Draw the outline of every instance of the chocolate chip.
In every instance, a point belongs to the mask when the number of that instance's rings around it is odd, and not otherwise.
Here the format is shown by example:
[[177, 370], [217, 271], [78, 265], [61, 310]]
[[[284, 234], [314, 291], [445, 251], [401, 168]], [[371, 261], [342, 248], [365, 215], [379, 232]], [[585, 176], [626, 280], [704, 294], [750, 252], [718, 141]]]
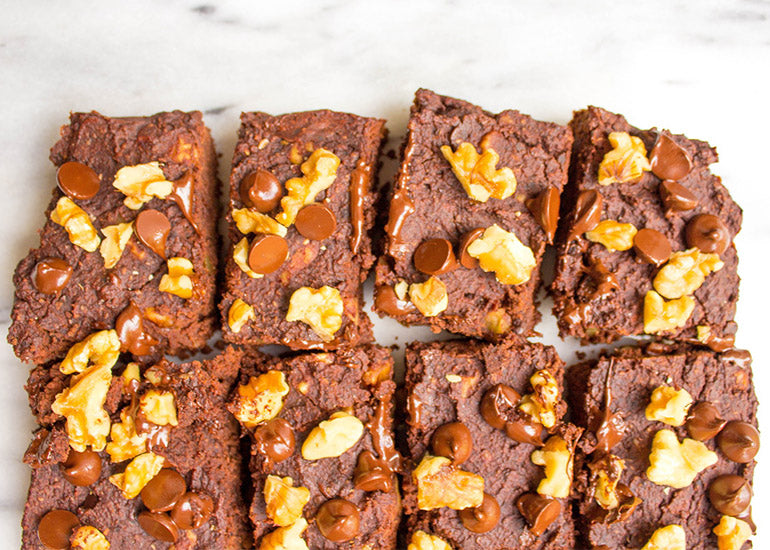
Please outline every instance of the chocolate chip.
[[277, 207], [283, 194], [283, 187], [277, 178], [271, 173], [264, 169], [258, 169], [257, 171], [249, 174], [242, 180], [239, 188], [241, 200], [247, 207], [251, 207], [262, 213], [269, 212]]
[[319, 203], [314, 203], [306, 206], [301, 209], [296, 216], [295, 225], [298, 232], [303, 236], [311, 240], [321, 241], [329, 237], [334, 233], [337, 224], [335, 216], [327, 206]]
[[390, 492], [393, 487], [393, 474], [384, 462], [378, 458], [370, 451], [364, 451], [359, 455], [354, 474], [354, 488], [369, 492], [375, 491]]
[[686, 228], [686, 239], [689, 247], [697, 247], [701, 252], [708, 253], [715, 253], [720, 255], [726, 250], [730, 243], [730, 236], [728, 228], [720, 219], [713, 215], [707, 214], [702, 214], [696, 216], [689, 221]]
[[360, 522], [360, 514], [356, 505], [349, 501], [341, 498], [336, 498], [327, 501], [320, 506], [316, 516], [316, 525], [323, 536], [329, 540], [336, 543], [349, 541], [359, 534]]
[[166, 255], [165, 249], [166, 245], [166, 241], [171, 228], [169, 220], [162, 212], [152, 209], [147, 209], [140, 212], [135, 221], [135, 231], [139, 240], [160, 256], [165, 259]]
[[705, 441], [711, 439], [717, 435], [725, 425], [726, 421], [722, 418], [719, 411], [716, 406], [709, 402], [700, 402], [689, 409], [685, 426], [691, 438], [700, 441]]
[[187, 172], [179, 179], [174, 181], [173, 192], [167, 197], [175, 202], [182, 212], [185, 217], [193, 227], [198, 234], [200, 234], [200, 230], [193, 216], [193, 195], [194, 179], [191, 173]]
[[459, 511], [459, 517], [464, 527], [470, 531], [476, 533], [485, 533], [491, 530], [498, 524], [501, 514], [499, 505], [496, 499], [491, 495], [485, 492], [483, 496], [483, 502], [477, 507], [470, 507]]
[[675, 181], [669, 180], [663, 180], [659, 186], [659, 193], [662, 201], [667, 211], [687, 211], [693, 209], [698, 204], [698, 200], [696, 196], [684, 186]]
[[67, 459], [60, 465], [63, 477], [72, 484], [76, 486], [88, 486], [94, 483], [99, 479], [101, 472], [101, 460], [97, 452], [88, 450], [80, 452], [70, 448]]
[[484, 228], [476, 228], [464, 234], [461, 239], [459, 247], [459, 261], [462, 266], [468, 269], [475, 269], [478, 265], [478, 260], [468, 254], [467, 249], [470, 244], [478, 238], [481, 237], [485, 230]]
[[470, 456], [473, 445], [472, 437], [470, 431], [465, 425], [460, 422], [453, 422], [441, 426], [434, 431], [431, 440], [431, 447], [435, 455], [445, 457], [450, 459], [456, 464], [463, 464]]
[[67, 284], [73, 272], [73, 268], [64, 260], [59, 258], [50, 257], [40, 260], [35, 266], [32, 273], [32, 282], [35, 288], [40, 292], [44, 294], [53, 294], [63, 289]]
[[70, 537], [74, 529], [80, 525], [80, 521], [74, 513], [64, 510], [55, 509], [48, 512], [41, 519], [38, 525], [38, 536], [43, 545], [52, 550], [66, 550], [70, 548]]
[[186, 483], [183, 477], [175, 470], [168, 468], [164, 468], [144, 486], [140, 494], [142, 500], [145, 506], [150, 510], [154, 512], [162, 512], [171, 510], [179, 499], [186, 493]]
[[416, 269], [423, 273], [431, 275], [440, 275], [449, 272], [458, 266], [454, 254], [452, 245], [448, 240], [439, 238], [434, 238], [422, 242], [416, 249], [413, 257], [413, 261]]
[[599, 224], [601, 216], [603, 199], [600, 193], [596, 190], [585, 190], [580, 193], [576, 201], [574, 219], [573, 223], [567, 238], [568, 242], [574, 238], [585, 233], [593, 229]]
[[285, 419], [279, 418], [275, 418], [257, 427], [254, 433], [254, 444], [257, 451], [266, 456], [274, 463], [278, 463], [284, 461], [292, 455], [295, 449], [295, 438], [293, 430], [291, 426]]
[[519, 511], [530, 526], [530, 532], [536, 536], [540, 536], [561, 514], [561, 504], [552, 497], [540, 495], [535, 493], [524, 493], [517, 499], [516, 504]]
[[692, 169], [692, 161], [688, 153], [672, 139], [670, 135], [662, 131], [650, 154], [650, 161], [651, 171], [658, 177], [663, 180], [679, 180], [685, 177]]
[[375, 309], [381, 311], [390, 316], [397, 316], [404, 315], [415, 310], [415, 306], [408, 300], [403, 300], [399, 299], [394, 290], [390, 285], [376, 285], [374, 294], [375, 302]]
[[726, 424], [717, 437], [718, 444], [722, 452], [731, 460], [738, 463], [747, 463], [754, 459], [759, 449], [760, 443], [758, 430], [752, 425], [748, 423], [739, 421], [731, 421]]
[[528, 421], [521, 419], [517, 419], [505, 423], [504, 429], [507, 436], [516, 441], [522, 443], [531, 444], [537, 446], [543, 446], [542, 435], [542, 425], [536, 422]]
[[206, 522], [214, 511], [214, 503], [211, 497], [204, 493], [186, 492], [175, 504], [171, 512], [171, 517], [176, 525], [182, 529], [188, 530], [198, 528]]
[[503, 428], [511, 415], [511, 411], [518, 403], [521, 395], [509, 386], [501, 384], [497, 384], [487, 391], [482, 398], [480, 405], [480, 412], [485, 421], [494, 428], [499, 429]]
[[659, 267], [668, 260], [672, 251], [670, 243], [666, 236], [660, 232], [656, 230], [648, 228], [643, 228], [637, 232], [633, 239], [633, 243], [634, 249], [638, 257], [644, 261]]
[[121, 351], [126, 352], [130, 352], [135, 355], [141, 356], [151, 354], [153, 349], [159, 342], [144, 331], [144, 321], [141, 310], [132, 302], [118, 316], [115, 323], [115, 327], [121, 346]]
[[79, 162], [73, 161], [62, 164], [57, 171], [57, 180], [59, 189], [67, 196], [74, 200], [86, 200], [91, 198], [96, 195], [100, 188], [101, 183], [98, 175], [88, 166]]
[[549, 186], [536, 197], [528, 200], [526, 204], [528, 208], [546, 234], [547, 242], [552, 245], [556, 231], [559, 217], [560, 199], [560, 191], [555, 187]]
[[288, 255], [288, 245], [285, 239], [277, 235], [266, 234], [257, 236], [251, 244], [248, 257], [248, 263], [251, 269], [257, 273], [265, 275], [276, 271], [284, 262]]
[[708, 491], [709, 500], [716, 510], [724, 515], [733, 516], [738, 516], [748, 509], [751, 501], [752, 493], [751, 488], [747, 480], [740, 476], [727, 474], [729, 475], [722, 475], [714, 479], [709, 486]]
[[179, 529], [172, 519], [165, 513], [142, 511], [137, 515], [137, 521], [145, 532], [156, 539], [165, 542], [176, 542], [179, 537]]

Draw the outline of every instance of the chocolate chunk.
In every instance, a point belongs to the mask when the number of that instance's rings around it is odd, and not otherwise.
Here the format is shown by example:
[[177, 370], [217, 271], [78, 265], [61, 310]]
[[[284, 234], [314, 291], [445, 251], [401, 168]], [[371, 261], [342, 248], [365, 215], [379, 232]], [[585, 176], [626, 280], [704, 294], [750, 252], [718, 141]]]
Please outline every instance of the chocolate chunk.
[[159, 342], [144, 331], [144, 320], [140, 309], [131, 302], [128, 307], [120, 313], [115, 323], [115, 329], [121, 344], [121, 351], [130, 353], [140, 356], [147, 355], [153, 352], [155, 347]]
[[67, 284], [74, 270], [64, 259], [49, 257], [38, 262], [32, 272], [32, 281], [35, 288], [43, 294], [53, 294], [63, 289]]
[[482, 398], [480, 405], [480, 412], [485, 421], [494, 428], [500, 429], [503, 428], [511, 415], [512, 411], [518, 403], [521, 397], [519, 393], [509, 386], [501, 384], [497, 384], [487, 391]]
[[595, 190], [586, 190], [581, 192], [578, 196], [574, 210], [574, 221], [567, 238], [567, 242], [595, 228], [600, 223], [603, 202], [601, 194]]
[[364, 451], [359, 455], [354, 475], [354, 485], [356, 489], [370, 492], [375, 491], [390, 492], [393, 487], [393, 474], [385, 462], [378, 458], [370, 451]]
[[200, 230], [193, 217], [193, 192], [194, 180], [192, 174], [188, 172], [184, 174], [181, 178], [175, 181], [172, 193], [168, 197], [174, 201], [180, 209], [185, 217], [190, 223], [198, 234], [200, 234]]
[[168, 219], [163, 213], [153, 209], [147, 209], [140, 212], [135, 221], [135, 231], [139, 240], [164, 259], [166, 258], [166, 254], [165, 250], [167, 237], [171, 229], [170, 223]]
[[722, 429], [725, 426], [726, 422], [721, 416], [719, 411], [714, 404], [705, 401], [695, 404], [689, 411], [685, 426], [691, 438], [700, 441], [706, 441], [716, 436]]
[[266, 234], [257, 236], [251, 244], [248, 257], [248, 263], [251, 269], [259, 274], [269, 274], [277, 270], [285, 261], [288, 255], [288, 245], [285, 239], [277, 235]]
[[88, 486], [94, 483], [99, 479], [101, 472], [101, 460], [97, 452], [88, 450], [81, 452], [70, 449], [67, 459], [60, 465], [64, 478], [75, 486]]
[[180, 528], [186, 530], [198, 528], [206, 522], [214, 511], [214, 503], [211, 497], [205, 493], [191, 492], [186, 492], [175, 504], [171, 512], [171, 517], [176, 525]]
[[758, 430], [752, 425], [748, 423], [739, 421], [731, 421], [726, 424], [717, 437], [717, 441], [720, 448], [727, 458], [738, 463], [747, 463], [754, 459], [759, 449], [760, 442]]
[[295, 449], [295, 438], [293, 430], [290, 424], [285, 420], [281, 418], [274, 418], [264, 424], [258, 426], [254, 432], [254, 446], [258, 451], [266, 456], [274, 463], [278, 463], [290, 457], [293, 453]]
[[633, 247], [638, 257], [644, 261], [658, 267], [667, 261], [670, 256], [672, 251], [670, 243], [667, 237], [660, 232], [656, 230], [648, 228], [643, 228], [637, 232], [633, 239]]
[[698, 203], [697, 197], [685, 187], [677, 182], [672, 180], [663, 180], [658, 188], [661, 199], [667, 211], [687, 211], [693, 209]]
[[439, 238], [433, 238], [422, 242], [416, 249], [413, 257], [413, 261], [416, 269], [423, 273], [430, 275], [440, 275], [449, 272], [457, 267], [457, 263], [454, 254], [452, 245], [448, 240]]
[[336, 498], [327, 501], [320, 506], [316, 516], [316, 525], [323, 536], [329, 540], [336, 543], [349, 541], [355, 537], [359, 532], [360, 524], [360, 514], [356, 505], [349, 501], [341, 498]]
[[153, 512], [163, 512], [171, 510], [179, 499], [186, 493], [186, 483], [183, 477], [176, 471], [170, 468], [164, 468], [144, 486], [140, 494], [142, 500], [145, 506]]
[[271, 173], [263, 168], [249, 174], [242, 180], [239, 188], [241, 199], [246, 206], [254, 209], [262, 213], [269, 212], [277, 207], [283, 194], [283, 187], [278, 179]]
[[459, 250], [459, 261], [462, 266], [468, 269], [473, 269], [479, 266], [478, 260], [468, 254], [467, 249], [470, 244], [478, 238], [481, 237], [485, 230], [484, 228], [476, 228], [464, 234], [460, 241]]
[[507, 436], [517, 442], [541, 446], [543, 445], [542, 436], [542, 425], [536, 422], [519, 418], [505, 423], [504, 430]]
[[79, 162], [73, 161], [62, 164], [57, 171], [57, 180], [59, 189], [67, 196], [74, 200], [86, 200], [95, 196], [100, 188], [100, 179], [96, 172], [88, 166]]
[[485, 492], [483, 498], [481, 505], [477, 507], [470, 507], [459, 511], [459, 516], [462, 523], [465, 528], [475, 533], [485, 533], [491, 530], [498, 524], [501, 514], [499, 505], [495, 497]]
[[462, 464], [470, 457], [473, 446], [472, 437], [470, 431], [465, 425], [460, 422], [453, 422], [441, 426], [434, 431], [431, 440], [431, 445], [434, 455], [441, 456], [451, 459], [456, 464]]
[[57, 510], [50, 511], [43, 516], [38, 525], [38, 535], [41, 542], [48, 548], [52, 550], [68, 550], [70, 547], [70, 537], [74, 529], [80, 525], [80, 521], [74, 513], [64, 510]]
[[697, 247], [701, 252], [708, 253], [715, 253], [720, 255], [726, 250], [730, 243], [731, 238], [727, 226], [718, 217], [708, 214], [702, 214], [696, 216], [689, 221], [686, 228], [686, 239], [689, 247]]
[[390, 285], [378, 285], [375, 289], [375, 308], [390, 316], [400, 316], [415, 310], [415, 306], [410, 301], [399, 299], [394, 290]]
[[319, 203], [313, 203], [304, 207], [298, 212], [295, 222], [295, 226], [298, 232], [303, 236], [309, 239], [319, 241], [323, 240], [329, 237], [333, 234], [337, 224], [335, 216], [327, 206]]
[[547, 186], [537, 197], [530, 199], [526, 202], [528, 208], [546, 234], [547, 242], [552, 245], [556, 231], [559, 217], [560, 199], [560, 192], [555, 186]]
[[737, 475], [728, 474], [722, 475], [714, 479], [709, 486], [708, 491], [709, 500], [716, 510], [721, 513], [730, 516], [738, 516], [747, 511], [750, 505], [752, 494], [751, 488], [747, 480], [742, 477]]
[[658, 177], [663, 180], [679, 180], [685, 177], [692, 169], [692, 160], [689, 154], [671, 138], [669, 134], [661, 132], [658, 137], [657, 141], [650, 154], [650, 161], [651, 171]]
[[168, 542], [172, 543], [177, 541], [179, 537], [179, 530], [177, 526], [168, 514], [145, 511], [141, 511], [137, 517], [137, 521], [145, 532], [156, 539], [164, 542]]
[[536, 536], [540, 536], [561, 514], [561, 504], [554, 498], [533, 493], [524, 493], [517, 499], [516, 504], [519, 511], [530, 526], [530, 532]]

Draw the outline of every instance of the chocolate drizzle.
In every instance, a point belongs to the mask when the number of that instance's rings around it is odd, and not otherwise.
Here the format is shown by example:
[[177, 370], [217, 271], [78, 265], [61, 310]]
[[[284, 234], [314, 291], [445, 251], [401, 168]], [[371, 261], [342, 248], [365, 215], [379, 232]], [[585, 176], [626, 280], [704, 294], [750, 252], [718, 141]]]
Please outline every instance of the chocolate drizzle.
[[187, 172], [179, 179], [174, 182], [174, 187], [172, 192], [168, 197], [175, 201], [179, 208], [198, 234], [200, 235], [200, 230], [194, 219], [192, 214], [193, 208], [193, 191], [194, 181], [191, 173]]
[[159, 342], [150, 335], [144, 329], [144, 320], [140, 309], [131, 301], [128, 307], [121, 312], [116, 321], [115, 327], [121, 344], [121, 351], [130, 353], [140, 356], [152, 354], [153, 349]]
[[400, 238], [400, 233], [406, 218], [415, 211], [414, 203], [408, 195], [407, 191], [403, 188], [399, 188], [395, 192], [391, 200], [389, 212], [389, 218], [385, 230], [390, 240], [388, 248], [388, 254], [394, 257], [403, 253], [404, 244]]
[[619, 414], [615, 414], [611, 413], [611, 408], [612, 396], [610, 384], [615, 359], [611, 359], [607, 372], [605, 382], [605, 390], [603, 407], [598, 425], [595, 430], [596, 440], [596, 451], [604, 454], [608, 454], [614, 446], [622, 440], [625, 428], [622, 418]]
[[407, 314], [415, 310], [415, 306], [409, 301], [399, 299], [394, 290], [390, 285], [378, 285], [375, 289], [375, 308], [379, 311], [383, 312], [390, 316], [398, 316]]
[[593, 302], [609, 296], [615, 290], [619, 289], [619, 285], [613, 273], [608, 270], [600, 260], [593, 260], [590, 268], [587, 272], [595, 284], [596, 288], [587, 301], [578, 304], [568, 309], [565, 313], [565, 319], [572, 324], [580, 323], [584, 322], [591, 312]]
[[357, 253], [363, 237], [365, 217], [364, 214], [364, 206], [365, 200], [369, 192], [369, 188], [371, 180], [371, 166], [366, 164], [361, 160], [351, 174], [350, 185], [350, 207], [351, 221], [353, 228], [353, 233], [351, 237], [351, 251], [355, 254]]

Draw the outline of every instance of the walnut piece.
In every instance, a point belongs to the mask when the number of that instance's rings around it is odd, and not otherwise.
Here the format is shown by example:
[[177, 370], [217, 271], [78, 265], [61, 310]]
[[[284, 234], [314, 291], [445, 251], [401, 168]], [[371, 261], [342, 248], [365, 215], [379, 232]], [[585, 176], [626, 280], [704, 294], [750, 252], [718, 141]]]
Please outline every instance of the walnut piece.
[[718, 536], [718, 550], [740, 550], [745, 543], [752, 535], [752, 528], [747, 522], [737, 518], [723, 515], [720, 520], [719, 524], [713, 529], [713, 533]]
[[408, 294], [411, 301], [422, 314], [427, 317], [433, 317], [438, 315], [448, 307], [448, 297], [446, 285], [437, 277], [431, 276], [428, 280], [422, 283], [414, 283], [408, 286]]
[[137, 496], [148, 482], [158, 474], [162, 468], [165, 461], [164, 457], [155, 454], [151, 452], [147, 452], [133, 458], [126, 467], [124, 472], [111, 475], [108, 480], [122, 491], [123, 495], [126, 499], [131, 499]]
[[103, 227], [101, 231], [106, 236], [102, 241], [99, 249], [104, 261], [105, 269], [112, 269], [118, 262], [125, 248], [125, 247], [133, 232], [133, 226], [132, 222], [127, 222]]
[[612, 454], [607, 454], [602, 460], [602, 466], [596, 473], [596, 479], [594, 487], [594, 498], [599, 505], [606, 510], [612, 510], [618, 507], [620, 503], [617, 492], [617, 485], [625, 465], [624, 460]]
[[613, 220], [603, 220], [593, 229], [585, 233], [585, 237], [590, 241], [602, 244], [607, 249], [611, 251], [625, 251], [633, 248], [633, 239], [637, 232], [636, 228], [633, 224], [627, 223], [623, 223]]
[[548, 439], [543, 447], [532, 452], [531, 460], [535, 465], [544, 466], [545, 472], [545, 478], [538, 484], [537, 493], [557, 498], [565, 498], [569, 496], [573, 472], [573, 455], [565, 440], [561, 436], [554, 435]]
[[667, 428], [659, 431], [654, 435], [650, 457], [650, 466], [645, 473], [649, 480], [659, 485], [666, 485], [677, 489], [689, 486], [699, 473], [717, 462], [717, 455], [708, 449], [704, 443], [686, 437], [680, 444], [675, 433]]
[[238, 395], [229, 408], [239, 422], [248, 428], [252, 428], [277, 416], [283, 406], [283, 397], [287, 395], [290, 389], [283, 372], [275, 370], [271, 370], [256, 377], [252, 376], [247, 384], [238, 386]]
[[704, 282], [707, 275], [720, 270], [724, 265], [717, 254], [704, 253], [695, 247], [688, 250], [673, 253], [666, 264], [662, 267], [653, 280], [653, 286], [660, 295], [668, 299], [674, 299], [693, 294]]
[[233, 333], [238, 333], [247, 322], [256, 320], [256, 316], [253, 307], [246, 302], [239, 298], [237, 298], [232, 303], [228, 312], [228, 325]]
[[503, 284], [518, 285], [528, 281], [536, 264], [535, 258], [531, 249], [520, 241], [514, 233], [506, 231], [495, 224], [486, 229], [482, 236], [473, 241], [467, 248], [468, 255], [478, 259], [480, 268], [487, 272], [494, 272], [498, 281]]
[[452, 550], [452, 547], [444, 540], [434, 535], [431, 535], [421, 530], [418, 530], [413, 533], [409, 544], [406, 550]]
[[340, 328], [342, 324], [343, 302], [339, 290], [328, 286], [324, 286], [318, 289], [307, 287], [301, 287], [292, 294], [286, 316], [288, 322], [300, 321], [306, 324], [325, 342], [333, 340], [335, 334]]
[[288, 227], [294, 222], [301, 207], [313, 202], [319, 193], [329, 188], [336, 178], [337, 170], [340, 164], [340, 159], [330, 151], [320, 148], [314, 151], [300, 167], [303, 176], [289, 179], [285, 183], [287, 193], [281, 200], [282, 211], [274, 218], [282, 225]]
[[102, 451], [106, 445], [106, 438], [110, 431], [110, 419], [103, 407], [105, 403], [112, 377], [111, 367], [105, 364], [91, 366], [80, 374], [72, 377], [71, 385], [56, 396], [55, 400], [51, 407], [53, 412], [66, 418], [65, 428], [69, 438], [70, 446], [77, 451], [84, 452], [89, 445], [93, 451]]
[[159, 284], [159, 290], [165, 292], [171, 293], [184, 299], [192, 298], [193, 284], [192, 278], [193, 274], [193, 265], [191, 261], [182, 257], [172, 257], [167, 260], [168, 273], [163, 275]]
[[288, 527], [279, 527], [262, 538], [259, 548], [259, 550], [308, 550], [307, 544], [301, 536], [308, 526], [307, 521], [303, 518], [299, 518], [295, 523]]
[[650, 402], [645, 411], [645, 417], [651, 421], [659, 421], [672, 426], [680, 426], [684, 424], [687, 416], [688, 411], [693, 402], [693, 398], [686, 390], [682, 389], [678, 390], [669, 386], [661, 385], [653, 391]]
[[267, 475], [263, 492], [266, 505], [267, 516], [278, 526], [285, 527], [292, 525], [302, 516], [303, 509], [310, 497], [310, 491], [304, 487], [293, 487], [293, 481], [291, 477], [281, 477], [274, 475]]
[[111, 462], [116, 463], [131, 459], [147, 451], [147, 434], [137, 434], [133, 416], [129, 412], [128, 408], [121, 410], [120, 416], [121, 422], [117, 423], [113, 423], [110, 432], [110, 437], [111, 441], [106, 445], [106, 451], [111, 458]]
[[173, 192], [173, 183], [167, 180], [159, 163], [157, 161], [144, 164], [123, 167], [116, 173], [113, 186], [125, 195], [124, 205], [133, 210], [137, 210], [154, 197], [164, 199]]
[[254, 272], [250, 267], [248, 263], [249, 244], [248, 240], [245, 236], [236, 244], [233, 250], [233, 258], [238, 267], [251, 278], [256, 279], [262, 278], [265, 275]]
[[70, 550], [110, 550], [110, 543], [101, 531], [90, 525], [84, 525], [76, 528], [73, 532], [70, 538]]
[[686, 537], [684, 529], [680, 526], [675, 524], [671, 524], [656, 530], [642, 549], [643, 550], [686, 550]]
[[481, 476], [456, 468], [448, 458], [439, 456], [425, 455], [411, 475], [418, 488], [418, 507], [422, 510], [430, 510], [443, 507], [447, 507], [456, 510], [480, 506], [483, 500], [484, 492], [484, 480]]
[[59, 366], [60, 371], [64, 374], [82, 373], [89, 365], [104, 366], [111, 368], [116, 363], [120, 353], [120, 342], [116, 330], [105, 330], [93, 333], [80, 342], [73, 345]]
[[99, 247], [100, 239], [87, 213], [71, 200], [67, 197], [61, 197], [58, 201], [56, 206], [50, 216], [52, 221], [57, 224], [62, 226], [67, 232], [72, 243], [89, 252], [93, 252]]
[[145, 418], [150, 422], [159, 426], [178, 426], [177, 411], [174, 394], [171, 391], [152, 389], [142, 395], [139, 401], [139, 407]]
[[511, 327], [511, 318], [504, 308], [500, 308], [490, 311], [485, 317], [485, 327], [492, 333], [498, 335], [507, 333]]
[[126, 366], [121, 376], [123, 383], [123, 387], [125, 391], [129, 392], [140, 383], [141, 377], [139, 364], [135, 362], [129, 362]]
[[441, 151], [444, 157], [449, 163], [455, 175], [462, 185], [469, 197], [480, 202], [485, 202], [491, 197], [499, 199], [504, 199], [512, 195], [516, 190], [517, 180], [512, 170], [508, 167], [496, 168], [499, 161], [499, 153], [487, 147], [480, 156], [473, 144], [463, 141], [454, 152], [449, 145], [442, 146]]
[[242, 234], [257, 233], [274, 234], [284, 237], [288, 229], [267, 215], [247, 208], [242, 209], [233, 209], [232, 216], [238, 229]]
[[363, 435], [364, 427], [362, 422], [356, 417], [344, 411], [339, 411], [332, 414], [328, 420], [323, 421], [309, 432], [301, 448], [302, 457], [307, 460], [316, 460], [324, 458], [338, 457], [353, 447]]
[[533, 388], [533, 393], [523, 396], [520, 403], [519, 408], [528, 415], [535, 421], [540, 423], [546, 428], [552, 428], [555, 424], [557, 419], [556, 414], [556, 408], [560, 400], [560, 393], [557, 382], [551, 373], [547, 369], [542, 369], [535, 372], [530, 378], [530, 382]]
[[651, 290], [646, 293], [644, 300], [643, 312], [644, 316], [644, 332], [647, 334], [655, 334], [661, 332], [672, 330], [685, 326], [695, 307], [695, 300], [690, 296], [683, 296], [677, 299], [668, 301], [664, 300], [657, 292]]
[[651, 167], [647, 158], [647, 154], [644, 144], [640, 138], [632, 136], [625, 132], [611, 132], [608, 137], [613, 149], [606, 153], [599, 167], [598, 176], [598, 184], [605, 186], [615, 183], [624, 183], [638, 181], [645, 171], [650, 171]]

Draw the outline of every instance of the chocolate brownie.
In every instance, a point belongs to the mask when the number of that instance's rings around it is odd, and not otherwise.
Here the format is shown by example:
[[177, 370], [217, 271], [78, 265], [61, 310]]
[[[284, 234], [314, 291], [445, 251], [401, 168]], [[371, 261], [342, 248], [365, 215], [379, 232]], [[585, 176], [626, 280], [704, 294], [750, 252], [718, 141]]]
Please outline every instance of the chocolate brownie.
[[719, 352], [732, 346], [736, 329], [733, 319], [738, 296], [737, 253], [732, 241], [741, 228], [742, 212], [708, 166], [717, 161], [717, 152], [707, 143], [656, 129], [640, 130], [630, 125], [624, 117], [595, 107], [576, 112], [570, 124], [575, 138], [569, 182], [562, 201], [564, 223], [560, 227], [555, 279], [550, 287], [561, 336], [571, 335], [590, 342], [608, 342], [626, 335], [651, 335], [707, 345]]
[[546, 243], [551, 242], [557, 225], [560, 193], [566, 182], [572, 142], [570, 130], [560, 125], [538, 121], [511, 109], [495, 115], [467, 102], [435, 94], [428, 90], [418, 90], [411, 112], [401, 166], [391, 195], [385, 255], [379, 260], [376, 270], [375, 309], [381, 315], [390, 315], [406, 325], [428, 325], [437, 332], [441, 329], [474, 337], [497, 339], [511, 334], [530, 336], [540, 316], [536, 309], [536, 295], [540, 280], [540, 266]]
[[247, 345], [282, 344], [297, 349], [332, 349], [372, 340], [371, 323], [363, 310], [362, 285], [374, 261], [370, 231], [374, 223], [375, 182], [380, 146], [385, 135], [384, 120], [323, 110], [274, 116], [259, 112], [242, 114], [238, 142], [235, 149], [230, 184], [230, 207], [227, 215], [230, 243], [226, 265], [224, 294], [220, 304], [226, 341]]
[[491, 344], [461, 340], [457, 341], [409, 344], [406, 351], [406, 387], [408, 394], [407, 441], [413, 470], [404, 487], [404, 507], [409, 541], [418, 545], [419, 538], [437, 537], [455, 549], [573, 549], [575, 536], [569, 501], [574, 450], [582, 430], [562, 420], [567, 408], [562, 396], [563, 364], [552, 347], [535, 344]]
[[576, 472], [577, 486], [580, 497], [576, 504], [579, 532], [588, 547], [620, 549], [641, 547], [649, 541], [655, 531], [670, 525], [678, 525], [683, 530], [687, 548], [717, 548], [717, 539], [712, 530], [722, 521], [746, 521], [743, 530], [751, 534], [750, 512], [751, 484], [759, 442], [756, 426], [757, 401], [754, 392], [749, 353], [738, 349], [720, 353], [689, 347], [673, 347], [654, 343], [646, 348], [628, 348], [570, 368], [567, 375], [573, 419], [587, 430], [579, 445], [580, 466]]
[[325, 353], [307, 353], [276, 361], [255, 361], [243, 364], [241, 385], [234, 394], [231, 409], [252, 441], [250, 466], [254, 491], [251, 513], [257, 549], [290, 548], [335, 549], [394, 549], [400, 514], [400, 499], [396, 472], [400, 471], [401, 458], [394, 445], [392, 421], [394, 383], [392, 379], [393, 362], [389, 350], [372, 345]]
[[213, 331], [217, 248], [218, 185], [214, 145], [200, 113], [174, 111], [146, 117], [111, 118], [95, 113], [73, 113], [51, 153], [51, 161], [58, 167], [57, 182], [40, 237], [40, 245], [18, 264], [14, 277], [16, 291], [8, 340], [22, 360], [40, 365], [62, 357], [72, 344], [101, 329], [117, 327], [123, 350], [141, 359], [159, 358], [160, 350], [173, 354], [202, 347]]
[[244, 548], [251, 544], [246, 507], [242, 496], [243, 472], [238, 424], [226, 409], [226, 401], [235, 382], [242, 353], [229, 348], [216, 358], [202, 362], [175, 364], [164, 360], [140, 373], [139, 364], [97, 363], [76, 375], [64, 375], [59, 368], [34, 368], [27, 387], [40, 428], [24, 459], [33, 467], [28, 499], [22, 520], [24, 548], [71, 548], [67, 541], [78, 524], [92, 537], [105, 537], [112, 548], [218, 548], [223, 549]]

